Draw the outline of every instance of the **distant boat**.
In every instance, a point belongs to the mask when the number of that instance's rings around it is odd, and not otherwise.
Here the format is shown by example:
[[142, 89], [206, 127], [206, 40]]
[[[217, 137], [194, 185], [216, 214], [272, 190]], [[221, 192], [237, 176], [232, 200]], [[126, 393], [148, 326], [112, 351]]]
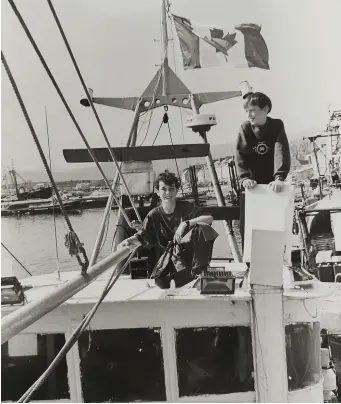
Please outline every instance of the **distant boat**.
[[[61, 209], [58, 202], [53, 197], [48, 199], [29, 199], [21, 201], [2, 201], [1, 210], [1, 216], [9, 216], [21, 214], [33, 214], [56, 213], [60, 213]], [[63, 201], [63, 205], [66, 210], [77, 210], [81, 208], [81, 198], [68, 201]]]

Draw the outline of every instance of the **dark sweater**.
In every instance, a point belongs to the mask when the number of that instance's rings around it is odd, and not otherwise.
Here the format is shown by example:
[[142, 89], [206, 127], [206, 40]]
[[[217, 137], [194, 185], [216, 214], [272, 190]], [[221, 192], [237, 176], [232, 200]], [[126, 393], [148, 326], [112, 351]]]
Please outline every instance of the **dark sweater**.
[[276, 179], [285, 180], [290, 170], [290, 151], [287, 137], [285, 131], [283, 122], [279, 119], [273, 119], [268, 117], [266, 123], [262, 126], [258, 127], [252, 126], [248, 120], [242, 124], [238, 135], [235, 158], [238, 175], [241, 182], [246, 179], [252, 179], [261, 184], [267, 184]]

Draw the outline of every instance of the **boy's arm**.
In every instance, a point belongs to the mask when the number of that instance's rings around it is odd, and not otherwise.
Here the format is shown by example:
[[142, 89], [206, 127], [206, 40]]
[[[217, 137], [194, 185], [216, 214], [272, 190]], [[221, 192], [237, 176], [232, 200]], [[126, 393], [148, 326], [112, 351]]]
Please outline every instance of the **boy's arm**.
[[144, 221], [141, 229], [137, 231], [137, 233], [130, 237], [122, 241], [117, 247], [118, 249], [126, 246], [133, 245], [138, 246], [142, 245], [146, 247], [149, 247], [155, 244], [155, 240], [156, 236], [153, 230], [152, 219], [148, 214]]
[[237, 172], [240, 182], [243, 183], [243, 181], [247, 179], [251, 179], [251, 175], [247, 165], [247, 161], [246, 160], [247, 156], [245, 152], [246, 142], [245, 132], [244, 131], [243, 126], [241, 126], [238, 135], [236, 148], [235, 155], [235, 159]]
[[280, 130], [275, 143], [274, 152], [274, 178], [283, 181], [285, 180], [290, 170], [290, 164], [291, 164], [289, 143], [285, 132], [284, 125], [282, 121], [280, 121]]
[[190, 219], [189, 222], [190, 227], [193, 227], [195, 224], [200, 223], [205, 223], [211, 225], [213, 222], [213, 218], [211, 215], [207, 214], [203, 214], [203, 215]]

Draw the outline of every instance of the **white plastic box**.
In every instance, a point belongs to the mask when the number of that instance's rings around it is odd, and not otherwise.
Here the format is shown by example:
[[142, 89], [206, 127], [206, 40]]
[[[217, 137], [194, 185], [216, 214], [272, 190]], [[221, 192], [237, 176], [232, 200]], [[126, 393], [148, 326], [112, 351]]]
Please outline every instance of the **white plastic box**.
[[[122, 172], [130, 192], [132, 196], [140, 195], [149, 194], [153, 192], [153, 186], [155, 178], [155, 174], [153, 170], [153, 163], [150, 161], [134, 161], [132, 162], [124, 162], [122, 166]], [[127, 192], [121, 180], [120, 187], [121, 185], [121, 194], [126, 196]]]

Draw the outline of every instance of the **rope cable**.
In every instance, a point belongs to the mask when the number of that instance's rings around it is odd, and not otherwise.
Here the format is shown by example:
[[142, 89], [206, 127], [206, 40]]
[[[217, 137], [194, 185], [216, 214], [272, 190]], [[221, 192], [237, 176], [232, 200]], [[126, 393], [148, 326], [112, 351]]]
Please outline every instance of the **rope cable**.
[[[167, 12], [171, 22], [171, 30], [173, 39], [172, 44], [173, 52], [173, 54], [174, 70], [176, 74], [177, 72], [176, 60], [175, 55], [175, 48], [174, 39], [176, 36], [174, 32], [175, 28], [174, 27], [174, 23], [169, 10], [170, 8], [170, 4], [168, 4], [168, 8]], [[181, 127], [182, 133], [183, 143], [185, 143], [185, 138], [183, 120], [183, 109], [184, 108], [180, 107], [179, 108], [181, 123]], [[187, 157], [186, 160], [186, 165], [188, 165], [187, 161]]]
[[[55, 182], [43, 151], [25, 106], [11, 71], [7, 63], [4, 55], [1, 50], [1, 59], [7, 74], [16, 96], [35, 143], [41, 158], [44, 166], [54, 190], [60, 206], [63, 215], [70, 231], [70, 233], [75, 233], [69, 218], [65, 209], [57, 187]], [[84, 249], [79, 241], [77, 236], [78, 242], [78, 249], [80, 250], [75, 255], [79, 264], [82, 268], [82, 272], [87, 269], [88, 260]], [[84, 258], [85, 262], [83, 263], [80, 257], [79, 252], [83, 253]]]
[[49, 376], [60, 362], [66, 355], [73, 345], [77, 342], [81, 335], [86, 329], [101, 303], [110, 291], [126, 268], [135, 253], [137, 248], [135, 248], [128, 257], [128, 259], [114, 277], [116, 270], [116, 265], [107, 283], [104, 288], [100, 297], [95, 305], [87, 314], [83, 319], [63, 346], [49, 366], [41, 376], [37, 380], [22, 396], [17, 402], [28, 402], [35, 391], [46, 381]]
[[152, 143], [152, 147], [154, 145], [156, 140], [158, 136], [162, 126], [164, 122], [162, 120], [161, 123], [159, 127], [156, 135]]
[[32, 273], [22, 264], [8, 248], [1, 242], [1, 244], [5, 249], [19, 264], [31, 277], [32, 275]]
[[151, 109], [154, 104], [157, 90], [158, 87], [162, 76], [162, 72], [160, 68], [157, 73], [157, 78], [155, 86], [153, 92], [153, 97], [151, 102], [148, 108], [147, 113], [151, 110], [151, 113], [149, 118], [148, 125], [145, 136], [143, 140], [140, 145], [141, 146], [142, 146], [146, 139], [148, 134], [151, 122], [152, 117], [154, 112], [154, 109]]
[[[180, 185], [183, 198], [184, 197], [184, 193], [181, 179], [180, 175], [180, 171], [178, 165], [177, 159], [175, 157], [174, 161], [175, 160], [176, 167], [177, 169], [177, 173], [180, 181]], [[167, 124], [169, 132], [171, 143], [173, 147], [174, 145], [171, 132], [169, 122], [168, 120]]]
[[[59, 281], [60, 279], [60, 275], [59, 258], [59, 254], [57, 238], [56, 220], [55, 211], [55, 201], [53, 197], [52, 198], [53, 210], [54, 230], [55, 246], [56, 252], [57, 266], [57, 270]], [[45, 108], [45, 114], [46, 130], [48, 145], [48, 152], [50, 167], [51, 173], [52, 171], [52, 163], [50, 147], [50, 141], [49, 130], [46, 105]]]
[[139, 222], [143, 222], [137, 208], [134, 203], [132, 196], [123, 174], [120, 168], [117, 160], [112, 150], [110, 143], [98, 114], [83, 78], [77, 63], [60, 22], [53, 6], [51, 0], [47, 0], [52, 13], [56, 23], [58, 27], [76, 71], [80, 80], [94, 114], [101, 131], [106, 143], [108, 150], [113, 161], [116, 167], [118, 173], [125, 188], [129, 199], [132, 206], [139, 221]]
[[89, 153], [92, 159], [96, 165], [101, 174], [113, 197], [116, 203], [120, 209], [128, 224], [131, 225], [130, 221], [125, 211], [117, 198], [113, 189], [97, 159], [77, 121], [68, 104], [55, 79], [46, 63], [46, 62], [33, 38], [20, 13], [16, 7], [13, 0], [8, 0], [13, 10], [24, 30], [46, 71], [56, 90], [61, 99], [61, 100], [83, 141], [86, 146]]
[[149, 132], [150, 125], [154, 110], [155, 109], [151, 110], [151, 114], [150, 114], [147, 128], [145, 136], [143, 140], [140, 145], [140, 146], [144, 146], [143, 145], [146, 139]]

